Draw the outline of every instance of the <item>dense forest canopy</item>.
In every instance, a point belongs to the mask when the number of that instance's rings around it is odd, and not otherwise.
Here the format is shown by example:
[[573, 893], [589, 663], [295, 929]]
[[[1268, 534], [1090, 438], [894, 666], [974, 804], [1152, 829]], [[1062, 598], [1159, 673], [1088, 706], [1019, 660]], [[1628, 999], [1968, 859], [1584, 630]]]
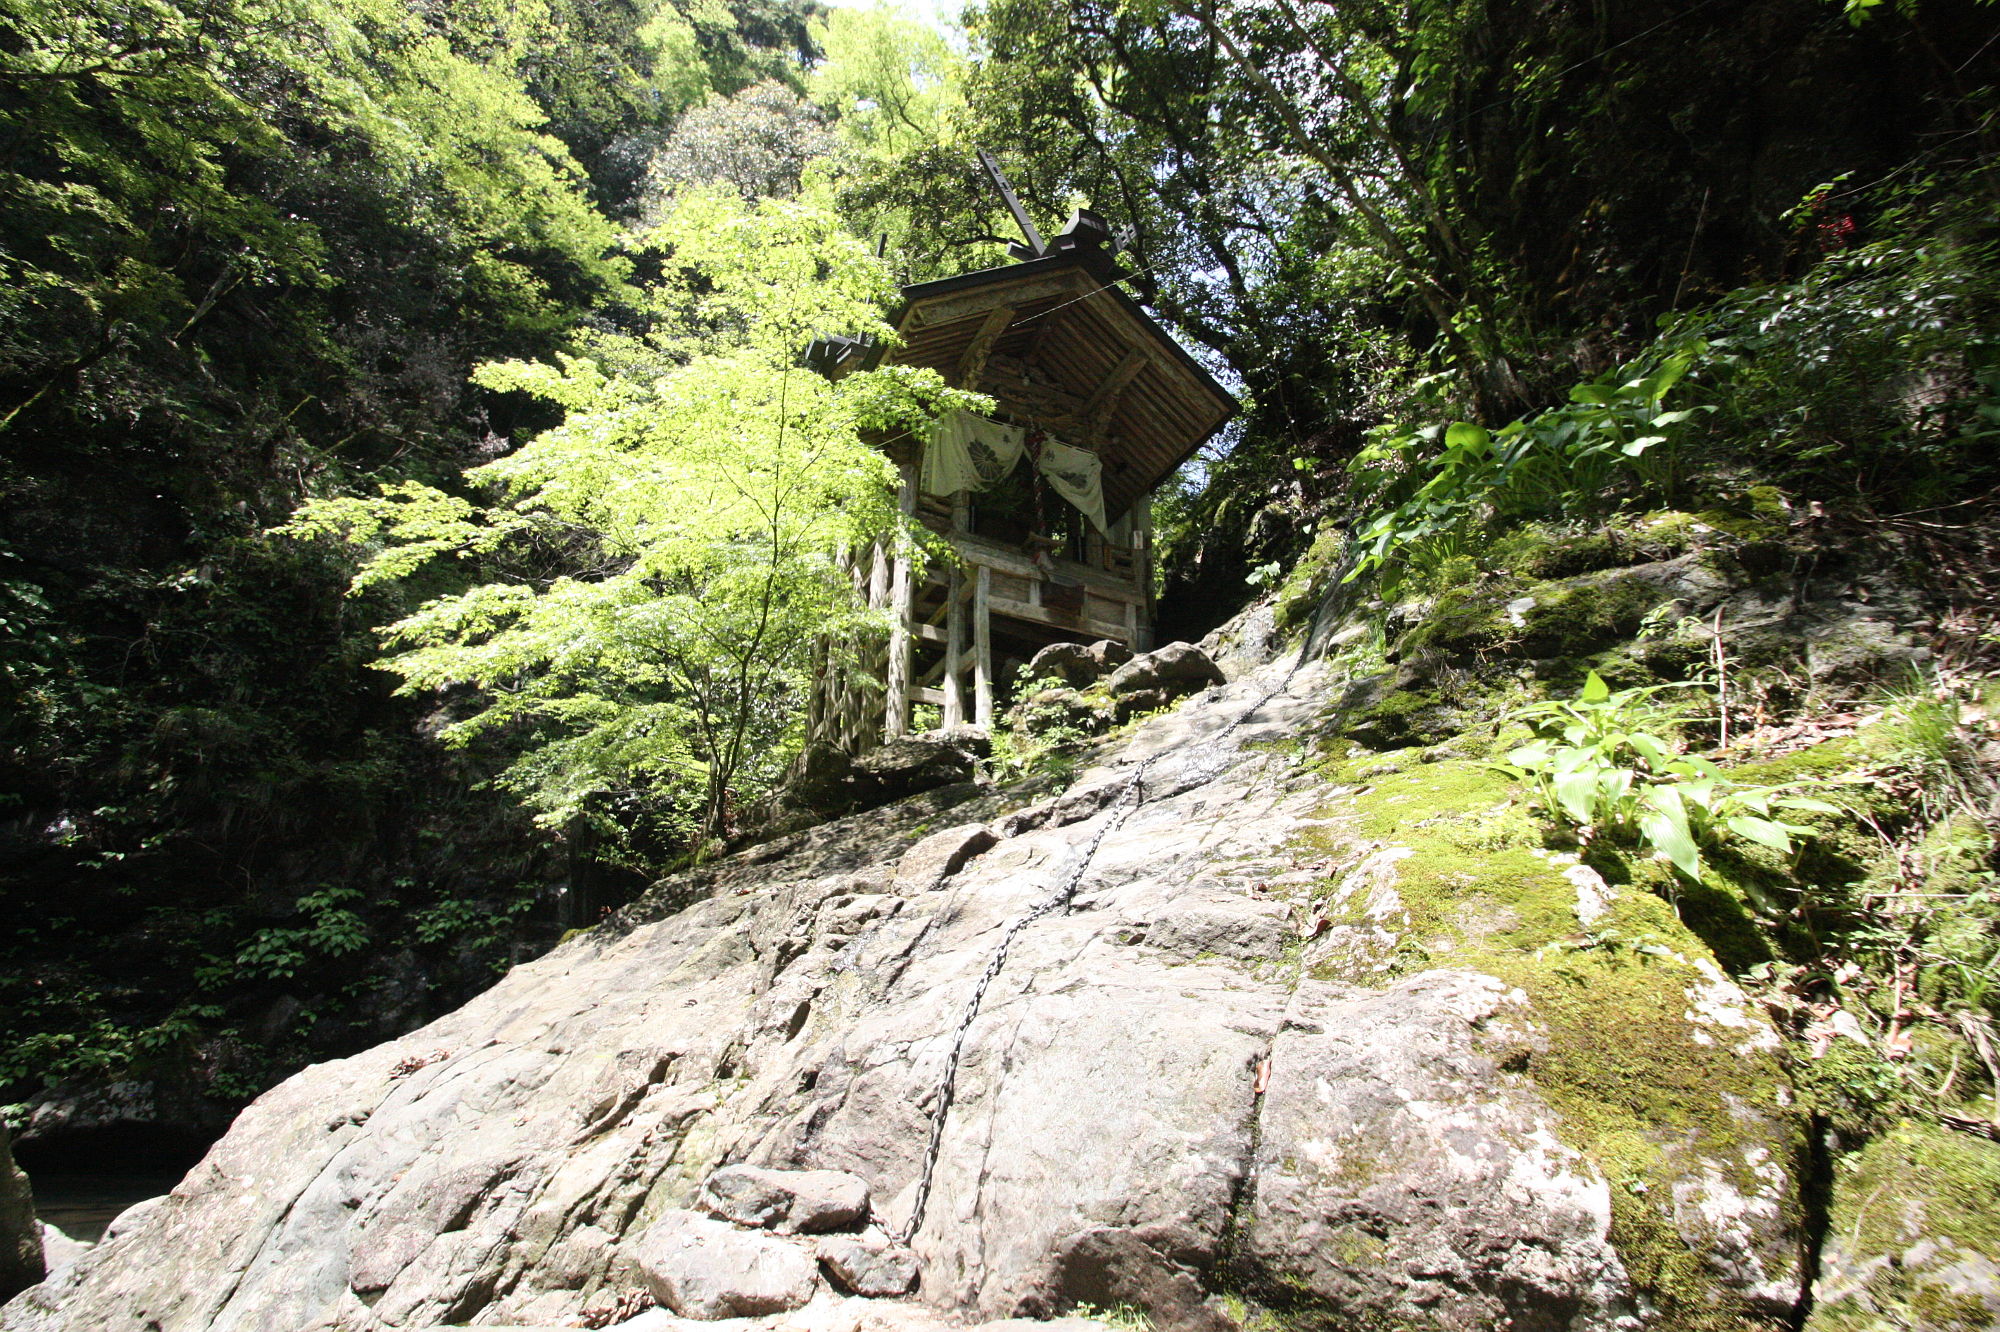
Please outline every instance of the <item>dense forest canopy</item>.
[[830, 570], [840, 547], [894, 529], [888, 469], [857, 432], [913, 429], [957, 400], [933, 376], [826, 383], [797, 368], [796, 347], [830, 331], [885, 336], [895, 285], [1003, 262], [1014, 227], [975, 159], [992, 150], [1044, 229], [1086, 204], [1120, 226], [1131, 290], [1247, 400], [1245, 417], [1161, 503], [1165, 636], [1198, 635], [1297, 564], [1294, 598], [1345, 584], [1360, 599], [1449, 586], [1510, 523], [1590, 521], [1624, 507], [1734, 504], [1758, 484], [1861, 515], [1941, 508], [1991, 494], [2000, 406], [1994, 216], [1999, 10], [1967, 0], [1682, 2], [987, 0], [949, 34], [890, 9], [771, 0], [412, 4], [373, 0], [0, 0], [0, 893], [17, 928], [0, 950], [0, 1099], [24, 1099], [46, 1082], [142, 1076], [195, 1100], [233, 1105], [302, 1061], [404, 1029], [719, 836], [794, 754], [812, 627], [867, 624]]

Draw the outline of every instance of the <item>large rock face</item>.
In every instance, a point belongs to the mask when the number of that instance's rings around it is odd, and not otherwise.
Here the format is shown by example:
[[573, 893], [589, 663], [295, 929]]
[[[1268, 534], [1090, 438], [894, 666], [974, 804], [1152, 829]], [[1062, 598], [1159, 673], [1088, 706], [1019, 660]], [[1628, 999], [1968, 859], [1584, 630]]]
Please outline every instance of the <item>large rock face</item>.
[[[666, 884], [624, 916], [513, 972], [479, 1000], [403, 1040], [299, 1074], [259, 1100], [165, 1202], [70, 1269], [0, 1310], [5, 1332], [425, 1328], [448, 1323], [558, 1325], [640, 1287], [642, 1234], [688, 1208], [721, 1166], [848, 1171], [867, 1183], [882, 1242], [905, 1238], [920, 1268], [915, 1299], [969, 1321], [1135, 1304], [1165, 1327], [1224, 1329], [1260, 1305], [1297, 1327], [1549, 1328], [1758, 1325], [1790, 1307], [1801, 1278], [1789, 1121], [1769, 1030], [1658, 898], [1613, 889], [1546, 851], [1482, 764], [1391, 764], [1360, 780], [1298, 750], [1339, 685], [1276, 663], [1148, 724], [1060, 795], [1026, 807], [919, 800], [771, 845]], [[1645, 950], [1574, 942], [1585, 917], [1606, 937], [1653, 941]], [[836, 1275], [852, 1289], [861, 1256], [842, 1248]]]

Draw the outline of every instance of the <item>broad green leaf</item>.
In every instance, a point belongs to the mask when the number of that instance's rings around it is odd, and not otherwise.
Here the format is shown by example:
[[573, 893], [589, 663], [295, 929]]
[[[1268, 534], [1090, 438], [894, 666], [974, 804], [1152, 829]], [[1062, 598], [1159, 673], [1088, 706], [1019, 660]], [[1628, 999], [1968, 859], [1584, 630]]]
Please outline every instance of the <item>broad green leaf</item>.
[[1582, 384], [1572, 388], [1569, 395], [1572, 402], [1602, 406], [1607, 406], [1615, 401], [1616, 396], [1613, 390], [1605, 386], [1597, 384]]
[[1716, 784], [1711, 778], [1681, 782], [1674, 788], [1682, 801], [1705, 810], [1710, 808], [1713, 802]]
[[1626, 743], [1655, 766], [1666, 763], [1672, 752], [1663, 740], [1648, 733], [1636, 732], [1625, 736]]
[[1732, 831], [1749, 840], [1787, 854], [1793, 849], [1785, 825], [1753, 816], [1744, 815], [1729, 818], [1724, 825]]
[[1463, 449], [1469, 452], [1480, 452], [1489, 448], [1490, 438], [1487, 430], [1475, 424], [1464, 422], [1453, 423], [1447, 430], [1445, 438], [1448, 447]]
[[1598, 777], [1596, 770], [1586, 769], [1562, 774], [1556, 777], [1553, 786], [1559, 804], [1578, 824], [1591, 824], [1596, 820]]
[[1839, 806], [1823, 801], [1807, 797], [1785, 796], [1772, 801], [1777, 807], [1812, 812], [1830, 813], [1837, 814], [1843, 812]]
[[1628, 442], [1623, 446], [1622, 451], [1627, 457], [1635, 457], [1639, 456], [1652, 446], [1666, 442], [1666, 437], [1661, 435], [1649, 435]]
[[1698, 880], [1701, 876], [1702, 863], [1699, 851], [1689, 830], [1684, 823], [1655, 810], [1640, 817], [1639, 826], [1647, 841], [1668, 857], [1675, 866], [1690, 878]]

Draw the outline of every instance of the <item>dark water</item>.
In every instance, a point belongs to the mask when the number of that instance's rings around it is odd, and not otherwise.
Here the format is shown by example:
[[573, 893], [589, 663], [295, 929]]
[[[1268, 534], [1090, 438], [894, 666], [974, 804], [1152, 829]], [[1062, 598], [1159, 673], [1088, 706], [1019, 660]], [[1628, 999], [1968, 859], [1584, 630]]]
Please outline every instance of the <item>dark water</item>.
[[180, 1169], [159, 1169], [149, 1172], [125, 1170], [114, 1173], [78, 1173], [47, 1170], [30, 1175], [38, 1217], [74, 1238], [95, 1243], [111, 1220], [132, 1204], [167, 1192], [183, 1177]]
[[28, 1175], [39, 1217], [75, 1239], [96, 1242], [112, 1219], [136, 1202], [168, 1192], [200, 1158], [210, 1141], [207, 1135], [142, 1125], [124, 1125], [15, 1142], [15, 1161]]

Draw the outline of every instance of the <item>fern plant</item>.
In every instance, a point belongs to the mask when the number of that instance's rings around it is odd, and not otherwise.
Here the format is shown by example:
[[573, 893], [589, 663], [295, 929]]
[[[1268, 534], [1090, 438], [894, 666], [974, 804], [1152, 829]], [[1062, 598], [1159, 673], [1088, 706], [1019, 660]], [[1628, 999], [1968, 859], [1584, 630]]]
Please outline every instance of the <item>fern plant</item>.
[[1790, 854], [1794, 838], [1809, 835], [1810, 829], [1780, 817], [1785, 812], [1837, 812], [1837, 806], [1795, 793], [1806, 782], [1769, 787], [1732, 781], [1711, 761], [1684, 752], [1663, 726], [1665, 715], [1653, 699], [1667, 690], [1690, 686], [1660, 685], [1613, 691], [1594, 670], [1576, 699], [1537, 702], [1510, 714], [1544, 735], [1509, 752], [1507, 771], [1536, 785], [1546, 810], [1575, 826], [1586, 840], [1603, 836], [1636, 841], [1661, 856], [1692, 881], [1703, 877], [1702, 842], [1728, 835]]

